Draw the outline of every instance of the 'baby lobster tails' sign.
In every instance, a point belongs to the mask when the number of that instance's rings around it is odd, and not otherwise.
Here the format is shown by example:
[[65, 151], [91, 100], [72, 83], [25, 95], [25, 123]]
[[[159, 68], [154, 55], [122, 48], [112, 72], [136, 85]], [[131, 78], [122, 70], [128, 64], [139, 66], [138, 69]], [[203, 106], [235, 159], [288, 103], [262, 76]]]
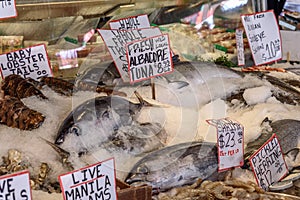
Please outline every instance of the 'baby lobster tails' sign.
[[0, 66], [2, 78], [4, 78], [9, 75], [14, 74], [22, 76], [24, 78], [28, 78], [28, 77], [32, 78], [36, 80], [42, 77], [47, 76], [52, 76], [52, 72], [45, 47], [45, 45], [41, 44], [43, 45], [39, 45], [26, 48], [0, 55]]

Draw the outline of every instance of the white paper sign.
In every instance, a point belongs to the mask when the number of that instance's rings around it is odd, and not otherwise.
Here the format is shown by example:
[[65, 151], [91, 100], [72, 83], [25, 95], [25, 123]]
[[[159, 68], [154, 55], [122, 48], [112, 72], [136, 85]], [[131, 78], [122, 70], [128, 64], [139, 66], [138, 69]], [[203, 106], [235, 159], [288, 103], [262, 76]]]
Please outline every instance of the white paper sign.
[[147, 15], [145, 13], [144, 15], [134, 16], [133, 16], [126, 18], [115, 20], [111, 21], [109, 24], [110, 28], [113, 29], [123, 30], [138, 29], [149, 28], [150, 26], [149, 20]]
[[30, 184], [29, 173], [28, 171], [23, 171], [13, 174], [7, 175], [0, 177], [0, 199], [10, 200], [30, 200], [32, 199], [31, 192]]
[[45, 45], [38, 45], [22, 49], [4, 54], [0, 55], [0, 66], [2, 79], [11, 74], [16, 74], [26, 78], [30, 77], [37, 80], [41, 77], [46, 76], [52, 76], [52, 72], [45, 47]]
[[136, 41], [155, 36], [161, 35], [161, 32], [159, 28], [148, 28], [146, 29], [135, 29], [127, 31], [119, 30], [110, 30], [98, 29], [99, 34], [100, 34], [104, 41], [111, 55], [124, 82], [128, 82], [130, 81], [128, 71], [128, 64], [126, 56], [126, 44], [131, 42]]
[[0, 0], [0, 19], [15, 17], [17, 16], [17, 14], [15, 0]]
[[140, 81], [147, 79], [164, 74], [172, 72], [173, 70], [172, 58], [170, 48], [169, 38], [167, 34], [157, 36], [126, 44], [127, 59], [128, 61], [128, 69], [130, 77], [130, 82], [132, 83]]
[[270, 185], [277, 182], [283, 178], [288, 172], [288, 171], [282, 152], [278, 139], [275, 133], [257, 152], [256, 152], [249, 158], [251, 166], [253, 170], [257, 182], [259, 186], [265, 190], [267, 190]]
[[97, 163], [93, 165], [88, 166], [79, 170], [74, 171], [64, 175], [59, 176], [60, 183], [64, 200], [94, 200], [98, 199], [115, 200], [117, 199], [116, 188], [115, 173], [115, 169], [114, 158], [101, 162]]
[[237, 55], [238, 65], [241, 66], [245, 65], [244, 47], [243, 38], [243, 30], [241, 29], [236, 29], [236, 39]]
[[280, 34], [279, 29], [276, 18], [273, 11], [269, 11], [248, 15], [241, 15], [243, 25], [246, 33], [252, 54], [255, 64], [256, 65], [260, 65], [276, 61], [282, 59], [282, 51]]
[[227, 118], [223, 119], [213, 120], [207, 120], [208, 123], [216, 127], [217, 129], [217, 134], [218, 154], [219, 166], [218, 170], [221, 171], [227, 170], [233, 168], [231, 167], [235, 167], [242, 166], [244, 163], [244, 129], [242, 125]]

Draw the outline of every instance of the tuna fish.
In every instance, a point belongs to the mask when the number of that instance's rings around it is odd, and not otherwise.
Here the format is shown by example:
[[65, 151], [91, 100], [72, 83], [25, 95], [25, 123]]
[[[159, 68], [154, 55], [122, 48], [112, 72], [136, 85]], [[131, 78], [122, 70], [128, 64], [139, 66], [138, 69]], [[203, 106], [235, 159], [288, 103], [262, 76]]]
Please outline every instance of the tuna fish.
[[197, 142], [182, 143], [160, 149], [149, 154], [140, 160], [135, 164], [125, 180], [129, 184], [138, 185], [147, 184], [152, 186], [154, 193], [167, 190], [171, 188], [193, 183], [199, 178], [206, 179], [215, 179], [215, 177], [218, 167], [217, 149], [215, 143]]
[[146, 103], [139, 96], [140, 103], [133, 103], [124, 98], [113, 96], [101, 96], [88, 100], [77, 107], [68, 115], [59, 128], [55, 143], [67, 151], [76, 152], [80, 154], [87, 152], [93, 148], [103, 148], [125, 150], [130, 153], [135, 154], [144, 153], [163, 146], [166, 139], [166, 134], [160, 124], [154, 123], [150, 123], [142, 124], [136, 121], [135, 117]]
[[[149, 154], [140, 160], [135, 164], [125, 180], [128, 184], [137, 185], [147, 184], [152, 186], [154, 193], [171, 189], [171, 188], [193, 183], [198, 179], [211, 179], [211, 180], [224, 178], [224, 173], [217, 173], [218, 167], [217, 147], [214, 143], [198, 142], [193, 142], [191, 143], [182, 143], [160, 149]], [[273, 133], [277, 134], [280, 143], [282, 147], [283, 152], [288, 154], [287, 158], [291, 161], [290, 164], [299, 164], [299, 149], [295, 149], [300, 145], [300, 136], [299, 132], [300, 128], [300, 121], [288, 119], [280, 120], [271, 123], [272, 131], [264, 133], [256, 140], [247, 145], [245, 158], [253, 153], [257, 150], [271, 137]], [[297, 166], [291, 166], [290, 169], [291, 169]]]

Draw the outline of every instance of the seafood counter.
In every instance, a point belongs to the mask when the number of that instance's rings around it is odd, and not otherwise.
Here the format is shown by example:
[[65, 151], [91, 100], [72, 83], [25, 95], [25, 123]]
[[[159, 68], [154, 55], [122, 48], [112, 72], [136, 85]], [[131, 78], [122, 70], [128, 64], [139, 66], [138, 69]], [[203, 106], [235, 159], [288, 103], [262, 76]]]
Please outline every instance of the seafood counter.
[[[148, 81], [131, 84], [123, 83], [112, 62], [103, 62], [89, 66], [81, 70], [73, 80], [65, 80], [58, 78], [45, 77], [39, 80], [24, 79], [16, 75], [9, 75], [1, 83], [0, 116], [1, 151], [0, 174], [4, 175], [26, 169], [30, 170], [33, 199], [63, 199], [57, 177], [72, 170], [114, 157], [117, 178], [133, 186], [148, 184], [152, 187], [153, 199], [294, 199], [300, 196], [299, 172], [300, 158], [299, 152], [300, 142], [300, 106], [300, 77], [295, 73], [297, 66], [291, 66], [287, 63], [274, 65], [273, 67], [286, 68], [285, 72], [272, 72], [246, 73], [218, 65], [212, 62], [196, 61], [174, 61], [174, 73], [154, 78], [156, 98], [152, 100], [151, 85]], [[207, 124], [206, 119], [219, 119], [227, 117], [236, 120], [244, 126], [245, 148], [245, 159], [254, 152], [276, 132], [289, 170], [289, 175], [279, 183], [290, 187], [281, 187], [274, 184], [270, 188], [270, 192], [266, 192], [257, 186], [253, 173], [245, 160], [245, 167], [218, 173], [218, 161], [216, 143], [216, 130]], [[288, 194], [275, 193], [278, 189]]]

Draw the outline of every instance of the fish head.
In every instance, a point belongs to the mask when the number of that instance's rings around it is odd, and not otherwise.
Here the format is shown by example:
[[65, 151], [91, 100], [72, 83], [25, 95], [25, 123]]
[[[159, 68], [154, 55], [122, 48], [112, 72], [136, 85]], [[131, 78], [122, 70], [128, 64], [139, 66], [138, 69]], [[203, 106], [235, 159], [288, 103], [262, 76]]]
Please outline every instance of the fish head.
[[69, 127], [64, 126], [62, 127], [61, 127], [59, 131], [56, 139], [55, 140], [55, 144], [62, 144], [65, 140], [66, 135], [71, 134], [69, 133], [74, 134], [76, 134], [78, 137], [81, 133], [81, 129], [77, 124], [73, 124]]
[[130, 172], [125, 180], [126, 183], [133, 186], [137, 186], [148, 185], [152, 186], [151, 181], [148, 181], [147, 178], [150, 173], [150, 171], [146, 164], [142, 164], [138, 166]]

